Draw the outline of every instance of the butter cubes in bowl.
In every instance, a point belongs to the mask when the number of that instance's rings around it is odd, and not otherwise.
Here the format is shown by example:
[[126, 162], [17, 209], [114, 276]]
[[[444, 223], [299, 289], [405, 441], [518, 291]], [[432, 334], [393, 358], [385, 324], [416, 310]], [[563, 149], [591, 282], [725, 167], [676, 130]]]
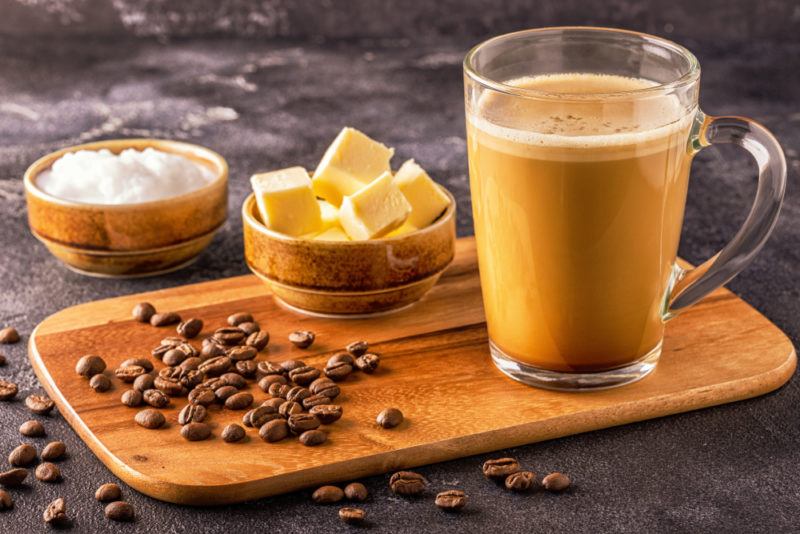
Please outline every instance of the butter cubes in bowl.
[[360, 315], [384, 312], [406, 306], [418, 300], [435, 284], [442, 272], [453, 259], [455, 243], [455, 202], [451, 194], [433, 181], [421, 167], [412, 161], [404, 163], [396, 174], [391, 172], [390, 162], [394, 151], [353, 128], [344, 128], [324, 155], [312, 177], [300, 166], [253, 175], [253, 192], [243, 204], [245, 255], [248, 266], [269, 285], [275, 296], [289, 306], [303, 311], [327, 315]]

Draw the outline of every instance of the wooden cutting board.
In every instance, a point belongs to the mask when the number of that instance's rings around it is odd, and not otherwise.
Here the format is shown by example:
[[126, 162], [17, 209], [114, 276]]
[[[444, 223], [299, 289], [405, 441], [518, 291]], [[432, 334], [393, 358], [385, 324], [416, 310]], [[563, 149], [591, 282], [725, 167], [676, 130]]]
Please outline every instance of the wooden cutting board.
[[[221, 504], [283, 493], [328, 482], [343, 481], [711, 406], [757, 396], [778, 388], [788, 380], [796, 366], [796, 353], [789, 339], [762, 315], [727, 290], [720, 290], [669, 324], [663, 354], [656, 372], [639, 382], [622, 388], [588, 393], [563, 393], [534, 389], [506, 378], [490, 363], [473, 239], [459, 240], [455, 262], [423, 301], [401, 312], [371, 319], [335, 320], [298, 315], [279, 306], [256, 276], [244, 276], [83, 304], [60, 312], [40, 323], [31, 338], [29, 352], [35, 372], [72, 427], [113, 473], [144, 494], [170, 502], [193, 504]], [[329, 442], [317, 448], [304, 447], [294, 439], [268, 445], [250, 428], [245, 443], [225, 444], [218, 435], [226, 424], [240, 420], [242, 413], [213, 408], [209, 418], [215, 433], [209, 441], [187, 442], [180, 438], [176, 415], [185, 401], [177, 399], [165, 413], [169, 425], [159, 430], [144, 430], [132, 422], [136, 409], [124, 407], [118, 399], [127, 386], [115, 380], [113, 390], [99, 395], [73, 369], [78, 356], [88, 353], [102, 354], [112, 370], [125, 358], [145, 355], [173, 330], [136, 323], [129, 318], [132, 306], [146, 299], [158, 308], [205, 319], [207, 332], [223, 325], [227, 314], [249, 310], [273, 338], [269, 348], [257, 358], [277, 360], [301, 358], [311, 365], [323, 366], [329, 354], [356, 339], [366, 339], [382, 356], [381, 368], [372, 376], [356, 373], [342, 384], [343, 419], [330, 427]], [[373, 423], [378, 412], [389, 406], [399, 407], [407, 418], [399, 428], [384, 430]], [[287, 342], [287, 334], [296, 328], [316, 331], [318, 341], [308, 350], [299, 350]], [[258, 401], [267, 398], [255, 385], [250, 386]]]

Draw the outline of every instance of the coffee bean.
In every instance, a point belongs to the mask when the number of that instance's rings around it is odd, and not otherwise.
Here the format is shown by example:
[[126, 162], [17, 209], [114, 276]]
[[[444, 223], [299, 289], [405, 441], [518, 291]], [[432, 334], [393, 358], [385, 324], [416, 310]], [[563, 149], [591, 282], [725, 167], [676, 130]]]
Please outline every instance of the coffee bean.
[[219, 377], [226, 384], [240, 389], [244, 388], [247, 384], [247, 382], [244, 377], [243, 377], [237, 373], [233, 373], [229, 372], [224, 374]]
[[50, 413], [56, 405], [47, 395], [35, 395], [29, 395], [25, 400], [26, 407], [32, 412], [38, 415], [46, 415]]
[[246, 333], [237, 327], [223, 327], [215, 331], [212, 337], [218, 343], [227, 346], [232, 346], [243, 342], [246, 337]]
[[165, 422], [165, 418], [162, 413], [154, 409], [144, 409], [137, 413], [135, 417], [135, 422], [141, 426], [148, 429], [157, 429], [163, 426]]
[[353, 370], [353, 366], [347, 363], [343, 362], [339, 362], [332, 365], [328, 364], [324, 370], [325, 375], [332, 380], [337, 382], [345, 379], [351, 374]]
[[148, 389], [143, 392], [143, 399], [145, 403], [155, 408], [163, 408], [169, 405], [170, 401], [167, 395], [163, 392], [157, 389]]
[[16, 329], [12, 327], [6, 327], [1, 329], [0, 330], [0, 344], [12, 344], [16, 343], [20, 341], [20, 337]]
[[292, 413], [287, 420], [290, 430], [295, 434], [301, 434], [306, 431], [317, 429], [321, 424], [319, 419], [315, 415], [303, 413]]
[[507, 489], [517, 492], [523, 492], [529, 490], [533, 485], [535, 478], [535, 474], [529, 471], [516, 471], [518, 472], [512, 473], [505, 478], [504, 484]]
[[369, 346], [367, 342], [362, 340], [352, 342], [346, 346], [346, 350], [355, 357], [358, 357], [364, 354], [368, 351]]
[[257, 370], [257, 365], [255, 361], [251, 360], [243, 360], [235, 362], [235, 367], [236, 371], [241, 375], [246, 378], [255, 378]]
[[220, 377], [213, 377], [208, 379], [201, 383], [199, 387], [210, 389], [213, 391], [215, 391], [220, 388], [227, 385]]
[[124, 501], [116, 501], [108, 504], [105, 508], [104, 513], [107, 518], [114, 521], [124, 522], [133, 520], [135, 514], [132, 505]]
[[227, 443], [233, 443], [241, 441], [245, 437], [246, 433], [243, 427], [237, 424], [231, 423], [226, 426], [223, 430], [221, 434], [222, 439]]
[[292, 386], [285, 384], [275, 383], [271, 383], [268, 389], [268, 392], [271, 396], [276, 397], [280, 397], [284, 399], [286, 398], [286, 395]]
[[185, 353], [177, 348], [173, 348], [166, 352], [163, 356], [162, 360], [165, 365], [170, 366], [176, 366], [182, 363], [187, 357]]
[[313, 407], [320, 405], [325, 405], [330, 403], [331, 399], [325, 395], [317, 394], [306, 398], [302, 400], [302, 404], [305, 409], [309, 410]]
[[244, 426], [259, 428], [267, 422], [280, 417], [276, 409], [270, 406], [263, 406], [263, 405], [246, 412], [242, 419]]
[[354, 501], [361, 502], [365, 501], [368, 497], [368, 490], [362, 483], [354, 482], [347, 485], [344, 489], [344, 494], [349, 500]]
[[247, 408], [252, 405], [253, 401], [253, 395], [248, 392], [240, 392], [228, 397], [225, 401], [225, 408], [232, 410], [242, 410]]
[[133, 318], [137, 321], [144, 323], [148, 323], [156, 312], [155, 307], [151, 304], [147, 302], [143, 302], [138, 304], [133, 308], [132, 313]]
[[202, 422], [206, 418], [207, 412], [206, 408], [204, 406], [197, 404], [188, 404], [179, 412], [178, 419], [179, 424], [184, 425], [193, 422]]
[[366, 353], [356, 359], [355, 366], [361, 371], [368, 374], [372, 374], [376, 370], [379, 365], [380, 361], [379, 355], [372, 353]]
[[14, 449], [13, 449], [8, 458], [9, 464], [15, 467], [24, 467], [29, 465], [35, 461], [37, 454], [35, 448], [28, 444], [21, 444]]
[[311, 396], [312, 394], [309, 389], [301, 386], [292, 386], [286, 393], [285, 397], [287, 401], [291, 401], [301, 403], [305, 399]]
[[260, 327], [259, 324], [253, 321], [241, 323], [236, 326], [241, 330], [248, 336], [260, 331]]
[[355, 359], [350, 353], [346, 352], [337, 352], [327, 360], [326, 367], [332, 367], [338, 364], [343, 363], [353, 366], [355, 363]]
[[297, 368], [306, 367], [305, 361], [297, 360], [287, 360], [280, 363], [280, 366], [286, 374]]
[[303, 412], [303, 406], [297, 402], [291, 401], [286, 401], [279, 407], [278, 411], [279, 415], [283, 417], [288, 419], [291, 415], [295, 414], [299, 414]]
[[242, 361], [251, 360], [255, 358], [258, 351], [254, 347], [246, 346], [236, 346], [227, 351], [227, 355], [231, 360], [235, 361]]
[[342, 489], [336, 486], [326, 485], [318, 488], [313, 492], [311, 497], [314, 502], [318, 504], [330, 504], [340, 502], [344, 497], [344, 493]]
[[12, 509], [14, 504], [13, 498], [11, 496], [8, 492], [4, 490], [0, 490], [0, 512]]
[[[269, 376], [277, 376], [284, 377], [286, 374], [286, 370], [281, 366], [283, 365], [273, 362], [267, 361], [263, 361], [257, 363], [257, 372], [258, 376], [262, 377]], [[283, 383], [286, 383], [286, 380], [284, 379]]]
[[317, 446], [322, 444], [327, 441], [327, 434], [323, 431], [315, 429], [306, 431], [299, 435], [299, 439], [300, 443], [306, 446]]
[[198, 370], [209, 376], [218, 376], [224, 373], [230, 369], [232, 365], [232, 360], [226, 356], [216, 356], [201, 363]]
[[14, 398], [18, 392], [18, 386], [14, 383], [5, 379], [0, 379], [0, 401], [6, 401], [10, 400]]
[[134, 390], [128, 390], [123, 393], [121, 397], [121, 403], [129, 407], [137, 407], [141, 405], [143, 401], [143, 395], [140, 391]]
[[350, 507], [343, 507], [338, 512], [340, 519], [344, 522], [348, 524], [362, 524], [365, 520], [366, 512], [362, 509]]
[[138, 391], [143, 392], [154, 387], [154, 380], [153, 376], [149, 374], [145, 374], [140, 376], [135, 379], [132, 386], [134, 390]]
[[294, 344], [297, 348], [305, 349], [309, 347], [313, 344], [315, 340], [315, 336], [314, 332], [310, 331], [295, 331], [290, 333], [288, 337], [290, 342]]
[[461, 490], [447, 490], [437, 494], [435, 501], [436, 506], [445, 511], [457, 511], [462, 509], [466, 505], [467, 499], [467, 495]]
[[19, 428], [19, 432], [23, 435], [29, 437], [40, 437], [45, 435], [45, 429], [42, 423], [36, 420], [30, 420], [23, 423]]
[[134, 366], [135, 365], [144, 368], [147, 373], [153, 372], [154, 368], [153, 363], [149, 359], [145, 358], [130, 358], [123, 361], [119, 366], [120, 367]]
[[169, 396], [181, 396], [186, 394], [186, 389], [179, 379], [167, 376], [157, 376], [154, 381], [155, 388]]
[[326, 396], [332, 399], [337, 397], [340, 393], [340, 387], [327, 377], [323, 378], [320, 378], [314, 381], [309, 387], [312, 393]]
[[225, 356], [226, 352], [225, 348], [221, 345], [215, 342], [211, 341], [211, 342], [204, 344], [202, 348], [200, 353], [201, 357], [204, 361], [213, 358], [221, 356]]
[[216, 398], [218, 402], [224, 404], [226, 400], [230, 397], [234, 395], [238, 392], [237, 388], [230, 386], [224, 385], [214, 390]]
[[89, 378], [95, 375], [103, 372], [106, 368], [106, 363], [100, 356], [92, 355], [85, 355], [79, 359], [76, 365], [76, 374]]
[[199, 319], [195, 318], [190, 319], [182, 322], [177, 326], [176, 330], [179, 335], [187, 339], [192, 339], [198, 336], [202, 330], [203, 326], [203, 321]]
[[404, 419], [402, 412], [396, 408], [387, 408], [378, 414], [377, 419], [377, 424], [383, 428], [388, 429], [396, 427], [402, 423]]
[[260, 331], [250, 334], [247, 338], [245, 342], [246, 345], [256, 348], [259, 352], [265, 349], [269, 343], [270, 337], [268, 332], [261, 329]]
[[95, 499], [101, 502], [107, 502], [118, 501], [121, 497], [121, 489], [117, 484], [113, 483], [105, 483], [98, 488], [95, 493]]
[[67, 525], [69, 521], [66, 510], [65, 500], [62, 498], [57, 498], [48, 505], [43, 514], [43, 518], [46, 524], [58, 527]]
[[175, 348], [176, 345], [168, 344], [162, 344], [157, 347], [151, 351], [151, 355], [156, 358], [162, 360], [164, 355], [169, 351]]
[[570, 478], [566, 475], [559, 472], [553, 472], [544, 477], [542, 481], [542, 485], [544, 489], [550, 492], [562, 492], [568, 489], [571, 484]]
[[114, 372], [115, 376], [120, 380], [125, 383], [130, 383], [134, 382], [137, 377], [147, 374], [147, 370], [143, 367], [138, 365], [128, 365], [130, 366], [121, 367], [117, 368]]
[[198, 370], [200, 365], [203, 361], [198, 357], [189, 357], [179, 364], [179, 368], [184, 371], [189, 371]]
[[24, 481], [28, 474], [27, 469], [21, 468], [15, 468], [4, 472], [0, 472], [0, 485], [11, 488], [20, 486]]
[[93, 376], [90, 380], [89, 385], [95, 392], [101, 393], [107, 391], [111, 388], [112, 384], [110, 379], [106, 375], [102, 374], [98, 374]]
[[181, 319], [180, 315], [174, 312], [168, 312], [164, 313], [157, 313], [151, 316], [150, 321], [151, 326], [160, 327], [168, 326], [179, 323]]
[[328, 404], [322, 404], [320, 405], [316, 405], [310, 408], [309, 413], [317, 417], [322, 424], [331, 424], [341, 418], [343, 413], [342, 407], [338, 405]]
[[401, 495], [419, 495], [424, 491], [427, 484], [426, 479], [421, 475], [417, 473], [409, 471], [400, 471], [393, 474], [390, 478], [389, 486], [393, 493]]
[[[180, 367], [167, 367], [159, 370], [159, 375], [154, 382], [157, 388], [159, 383], [158, 379], [161, 378], [169, 379], [171, 381], [177, 381], [180, 385], [188, 390], [198, 386], [205, 378], [205, 374], [199, 370], [186, 370]], [[186, 392], [181, 393], [186, 395]]]
[[504, 480], [507, 476], [520, 470], [520, 466], [516, 459], [510, 458], [488, 459], [483, 465], [482, 470], [485, 477], [495, 479]]
[[43, 462], [36, 467], [35, 472], [35, 478], [40, 481], [49, 483], [56, 482], [61, 480], [61, 473], [59, 468], [55, 464], [48, 462]]
[[208, 424], [200, 422], [191, 422], [182, 426], [180, 433], [182, 437], [189, 441], [199, 441], [207, 439], [211, 434], [211, 428]]
[[42, 460], [49, 461], [54, 461], [59, 459], [63, 457], [66, 452], [66, 444], [62, 441], [54, 441], [47, 444], [42, 451], [40, 456]]
[[165, 346], [176, 347], [187, 342], [182, 337], [174, 336], [167, 336], [161, 340], [160, 344]]
[[245, 312], [238, 312], [231, 315], [227, 317], [227, 324], [231, 326], [237, 326], [243, 323], [249, 322], [253, 322], [254, 320], [253, 316], [249, 313]]
[[208, 406], [215, 402], [216, 398], [213, 390], [207, 388], [201, 387], [197, 387], [189, 393], [188, 397], [188, 401], [193, 404], [196, 404], [204, 406]]
[[274, 419], [264, 424], [259, 430], [259, 435], [261, 439], [267, 442], [276, 442], [285, 439], [289, 433], [289, 428], [285, 419]]
[[267, 406], [273, 408], [277, 414], [277, 412], [282, 404], [286, 401], [279, 397], [274, 398], [268, 399], [262, 402], [261, 406]]

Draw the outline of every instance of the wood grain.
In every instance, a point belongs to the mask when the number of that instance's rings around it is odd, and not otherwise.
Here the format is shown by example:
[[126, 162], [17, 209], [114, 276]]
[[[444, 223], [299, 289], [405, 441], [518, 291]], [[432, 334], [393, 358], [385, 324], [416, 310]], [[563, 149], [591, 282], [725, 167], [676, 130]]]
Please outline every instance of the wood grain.
[[[146, 495], [171, 502], [191, 504], [220, 504], [278, 494], [328, 482], [342, 481], [711, 406], [760, 395], [778, 388], [790, 378], [796, 366], [795, 350], [788, 338], [756, 310], [723, 288], [669, 324], [662, 358], [656, 371], [640, 382], [622, 388], [589, 393], [563, 393], [534, 389], [507, 379], [493, 367], [489, 356], [472, 238], [458, 241], [456, 260], [425, 299], [409, 309], [374, 319], [334, 320], [297, 315], [278, 306], [255, 276], [245, 276], [94, 302], [63, 310], [42, 322], [31, 337], [28, 353], [39, 379], [77, 433], [115, 474]], [[114, 379], [114, 389], [104, 394], [94, 393], [74, 371], [76, 359], [87, 352], [103, 355], [112, 370], [125, 358], [145, 355], [173, 330], [136, 323], [130, 319], [131, 306], [146, 299], [162, 310], [177, 310], [185, 317], [195, 316], [206, 320], [205, 334], [223, 325], [227, 314], [249, 310], [274, 339], [258, 360], [298, 358], [321, 367], [330, 353], [357, 339], [367, 339], [382, 356], [381, 368], [372, 376], [355, 374], [342, 384], [343, 419], [330, 427], [329, 441], [321, 447], [307, 448], [292, 440], [267, 445], [250, 429], [245, 442], [227, 445], [218, 436], [225, 424], [240, 420], [242, 413], [212, 409], [210, 417], [215, 436], [204, 442], [185, 442], [178, 433], [177, 413], [185, 401], [177, 398], [165, 412], [169, 425], [153, 432], [134, 425], [135, 410], [119, 404], [119, 396], [128, 387]], [[389, 405], [400, 408], [408, 419], [397, 429], [383, 430], [373, 423], [378, 412]], [[285, 338], [294, 329], [315, 330], [318, 341], [308, 350], [296, 349]], [[254, 384], [250, 389], [258, 400], [268, 398]], [[480, 398], [480, 410], [460, 409], [453, 408], [474, 406]]]

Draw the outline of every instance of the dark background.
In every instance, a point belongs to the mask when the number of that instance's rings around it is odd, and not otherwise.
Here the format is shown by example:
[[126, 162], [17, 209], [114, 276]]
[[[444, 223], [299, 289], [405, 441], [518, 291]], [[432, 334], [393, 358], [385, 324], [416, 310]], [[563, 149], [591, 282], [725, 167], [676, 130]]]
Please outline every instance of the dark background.
[[[0, 349], [10, 361], [0, 374], [20, 383], [19, 399], [39, 389], [24, 352], [28, 333], [47, 315], [79, 302], [245, 273], [238, 212], [251, 172], [295, 164], [313, 167], [338, 129], [350, 124], [397, 148], [397, 162], [413, 156], [459, 198], [459, 235], [472, 234], [464, 141], [461, 61], [466, 50], [487, 36], [528, 27], [567, 24], [607, 25], [646, 31], [677, 40], [696, 52], [704, 69], [701, 102], [706, 113], [748, 115], [763, 123], [781, 139], [789, 165], [789, 186], [781, 219], [773, 237], [754, 263], [729, 286], [798, 341], [800, 334], [797, 276], [800, 272], [800, 199], [796, 188], [800, 115], [800, 6], [799, 2], [734, 0], [492, 2], [479, 0], [409, 1], [249, 0], [0, 0], [0, 324], [14, 324], [24, 335], [23, 343]], [[779, 532], [795, 530], [800, 522], [800, 389], [795, 378], [781, 390], [758, 399], [505, 451], [541, 473], [558, 469], [572, 474], [576, 486], [568, 496], [512, 495], [484, 481], [478, 469], [485, 457], [473, 457], [419, 469], [439, 488], [462, 487], [472, 496], [468, 510], [454, 518], [436, 510], [430, 497], [416, 502], [390, 496], [384, 475], [365, 480], [373, 496], [365, 507], [374, 531], [501, 532]], [[63, 269], [27, 232], [21, 175], [30, 162], [51, 150], [84, 141], [130, 135], [185, 139], [208, 146], [229, 159], [231, 173], [230, 220], [195, 265], [171, 275], [136, 281], [110, 281], [85, 278]], [[65, 481], [54, 486], [35, 482], [13, 493], [17, 508], [0, 514], [0, 532], [42, 531], [41, 511], [56, 496], [65, 496], [76, 531], [165, 532], [282, 532], [350, 530], [336, 519], [336, 507], [311, 506], [306, 492], [216, 509], [195, 509], [160, 503], [124, 487], [124, 497], [135, 505], [139, 520], [131, 525], [109, 525], [92, 495], [99, 483], [115, 480], [57, 414], [44, 418], [49, 438], [30, 440], [40, 447], [49, 439], [64, 439], [71, 455], [62, 465]], [[680, 255], [696, 263], [717, 251], [733, 234], [745, 216], [754, 192], [755, 165], [741, 151], [706, 149], [695, 161]], [[20, 401], [0, 406], [0, 451], [3, 456], [21, 440], [16, 429], [29, 415]]]

